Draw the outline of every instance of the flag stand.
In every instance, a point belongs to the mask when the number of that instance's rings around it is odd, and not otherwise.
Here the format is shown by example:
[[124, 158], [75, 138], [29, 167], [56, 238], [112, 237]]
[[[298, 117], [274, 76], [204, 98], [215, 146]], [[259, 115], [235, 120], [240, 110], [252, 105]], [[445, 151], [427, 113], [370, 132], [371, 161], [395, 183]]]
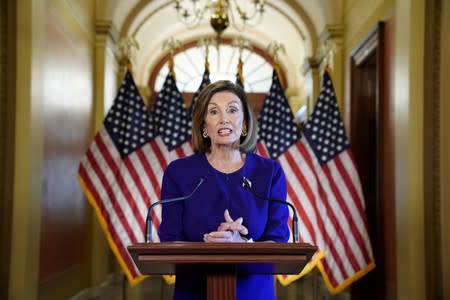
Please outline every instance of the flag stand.
[[122, 287], [122, 300], [126, 300], [127, 284], [127, 279], [125, 274], [123, 274]]
[[165, 289], [166, 283], [164, 282], [164, 278], [161, 276], [160, 275], [161, 285], [161, 300], [164, 300], [165, 298], [165, 293], [166, 287]]
[[312, 272], [313, 272], [312, 277], [313, 275], [313, 295], [312, 299], [315, 299], [313, 300], [319, 299], [319, 295], [320, 293], [318, 289], [319, 289], [318, 280], [318, 272], [316, 267]]

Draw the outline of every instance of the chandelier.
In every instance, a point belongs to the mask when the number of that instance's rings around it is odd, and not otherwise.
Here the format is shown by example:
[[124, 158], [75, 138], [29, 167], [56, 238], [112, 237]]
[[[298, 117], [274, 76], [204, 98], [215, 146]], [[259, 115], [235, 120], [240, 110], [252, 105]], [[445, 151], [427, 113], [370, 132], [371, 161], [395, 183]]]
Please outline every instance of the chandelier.
[[255, 26], [261, 21], [264, 10], [265, 0], [178, 0], [174, 0], [178, 18], [182, 22], [189, 28], [194, 28], [202, 21], [205, 15], [209, 16], [210, 24], [219, 37], [225, 29], [229, 27], [231, 21], [234, 27], [239, 31], [243, 31], [246, 26]]

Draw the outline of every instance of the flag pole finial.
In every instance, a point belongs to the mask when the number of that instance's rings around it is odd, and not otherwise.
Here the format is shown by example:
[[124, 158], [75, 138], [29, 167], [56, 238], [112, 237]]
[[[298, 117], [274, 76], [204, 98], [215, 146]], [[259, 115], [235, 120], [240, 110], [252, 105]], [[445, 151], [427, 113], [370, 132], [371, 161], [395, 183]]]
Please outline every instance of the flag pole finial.
[[133, 38], [135, 37], [125, 36], [120, 39], [118, 43], [119, 53], [119, 71], [118, 78], [121, 83], [127, 72], [132, 73], [133, 69], [133, 65], [132, 61], [134, 61], [136, 53], [139, 49], [139, 43]]
[[197, 43], [197, 48], [199, 48], [204, 51], [205, 63], [205, 69], [208, 69], [209, 71], [209, 52], [210, 46], [218, 47], [217, 46], [217, 40], [214, 38], [201, 38]]
[[250, 40], [246, 39], [241, 36], [238, 37], [233, 39], [232, 42], [232, 46], [237, 48], [239, 53], [238, 59], [237, 70], [237, 75], [239, 79], [241, 85], [243, 86], [244, 82], [243, 73], [243, 66], [244, 62], [243, 61], [242, 56], [244, 49], [252, 49], [252, 46]]
[[272, 58], [274, 62], [274, 63], [278, 63], [278, 59], [279, 59], [278, 55], [279, 51], [285, 53], [285, 48], [283, 44], [275, 41], [272, 41], [267, 47], [266, 51]]
[[163, 50], [167, 50], [169, 53], [168, 65], [170, 72], [175, 80], [174, 61], [174, 55], [177, 49], [179, 49], [182, 45], [180, 41], [175, 39], [172, 37], [164, 41], [162, 46]]
[[121, 66], [126, 68], [127, 70], [131, 72], [132, 70], [132, 61], [133, 61], [137, 51], [139, 50], [139, 46], [138, 42], [134, 39], [134, 37], [127, 36], [122, 38], [121, 38], [118, 44], [120, 53], [120, 64]]
[[278, 54], [281, 50], [281, 52], [285, 53], [285, 48], [283, 44], [275, 41], [272, 41], [267, 47], [266, 51], [272, 58], [273, 62], [272, 62], [274, 70], [275, 70], [277, 74], [280, 81], [281, 86], [284, 87], [284, 83], [282, 77], [279, 75], [281, 75], [279, 61], [279, 56]]

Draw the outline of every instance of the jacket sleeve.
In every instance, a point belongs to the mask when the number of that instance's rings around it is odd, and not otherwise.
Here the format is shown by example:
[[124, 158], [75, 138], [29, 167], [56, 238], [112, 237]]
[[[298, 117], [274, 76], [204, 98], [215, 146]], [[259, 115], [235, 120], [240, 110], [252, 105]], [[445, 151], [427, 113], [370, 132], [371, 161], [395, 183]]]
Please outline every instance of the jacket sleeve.
[[[269, 214], [267, 223], [264, 234], [261, 238], [261, 240], [280, 242], [287, 242], [289, 239], [288, 216], [289, 216], [288, 206], [277, 202], [269, 202]], [[277, 161], [273, 161], [273, 168], [270, 192], [269, 197], [270, 198], [286, 201], [287, 195], [287, 190], [285, 174], [281, 166]]]

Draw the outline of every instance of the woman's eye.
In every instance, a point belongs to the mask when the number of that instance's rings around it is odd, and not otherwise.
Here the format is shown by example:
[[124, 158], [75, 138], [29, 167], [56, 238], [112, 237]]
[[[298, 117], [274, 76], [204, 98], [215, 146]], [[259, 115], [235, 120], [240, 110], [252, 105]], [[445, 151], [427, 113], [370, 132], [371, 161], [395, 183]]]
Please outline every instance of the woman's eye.
[[213, 109], [208, 112], [213, 115], [217, 114], [217, 110]]
[[236, 108], [232, 107], [227, 110], [231, 113], [236, 113], [238, 110]]

